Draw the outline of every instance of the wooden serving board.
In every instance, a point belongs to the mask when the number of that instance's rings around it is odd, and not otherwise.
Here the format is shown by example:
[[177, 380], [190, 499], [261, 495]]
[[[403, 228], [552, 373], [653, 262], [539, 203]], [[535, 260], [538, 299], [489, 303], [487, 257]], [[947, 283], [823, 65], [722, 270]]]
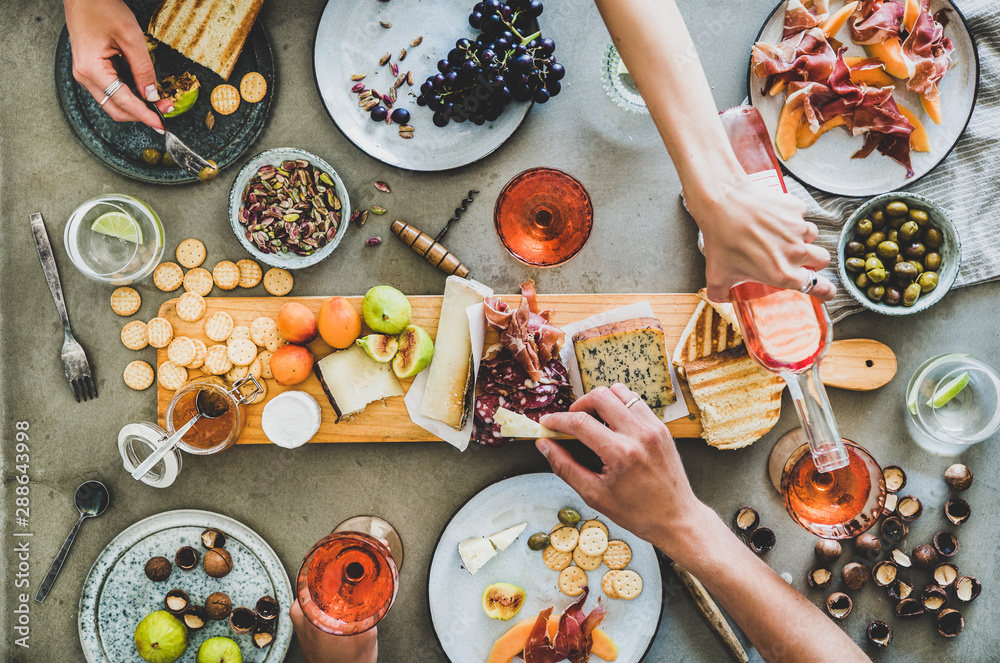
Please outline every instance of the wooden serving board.
[[[267, 400], [248, 407], [248, 423], [238, 443], [270, 443], [261, 428], [261, 416], [264, 404], [279, 393], [293, 388], [312, 394], [322, 406], [323, 416], [320, 431], [310, 442], [335, 443], [364, 442], [437, 441], [437, 437], [411, 422], [402, 397], [389, 398], [384, 404], [373, 404], [349, 421], [336, 423], [336, 416], [314, 374], [303, 382], [290, 388], [267, 379]], [[539, 306], [554, 309], [553, 323], [562, 326], [604, 311], [637, 302], [648, 301], [664, 326], [669, 354], [700, 299], [693, 294], [632, 294], [538, 295]], [[316, 314], [326, 297], [274, 297], [252, 298], [206, 297], [207, 309], [203, 318], [194, 322], [181, 321], [175, 313], [176, 298], [169, 300], [160, 307], [159, 316], [170, 321], [174, 328], [174, 335], [200, 339], [209, 346], [215, 344], [204, 335], [204, 320], [215, 311], [226, 311], [232, 316], [236, 325], [249, 325], [256, 318], [262, 316], [275, 317], [283, 304], [291, 301], [302, 303]], [[442, 296], [410, 296], [413, 323], [423, 327], [432, 337], [436, 336]], [[670, 422], [668, 428], [675, 437], [696, 438], [701, 436], [701, 424], [696, 413], [693, 417]], [[173, 392], [157, 386], [158, 421], [165, 427], [165, 413]], [[318, 338], [308, 346], [319, 359], [333, 351], [331, 347]], [[685, 383], [681, 380], [683, 393], [691, 412], [698, 413]], [[520, 294], [500, 297], [515, 307], [520, 303]], [[362, 297], [346, 297], [360, 313]], [[167, 360], [165, 349], [158, 349], [157, 365]], [[494, 332], [487, 336], [487, 346], [497, 338]], [[409, 388], [410, 380], [401, 380], [404, 390]], [[190, 370], [192, 377], [201, 374], [196, 370]], [[361, 335], [371, 333], [365, 326]]]
[[[313, 374], [303, 382], [291, 387], [283, 387], [273, 380], [267, 380], [267, 399], [248, 407], [248, 422], [238, 444], [269, 443], [261, 427], [261, 415], [265, 403], [279, 393], [292, 389], [307, 391], [319, 401], [323, 411], [321, 429], [310, 442], [335, 443], [368, 442], [435, 441], [440, 439], [410, 421], [402, 396], [389, 399], [383, 404], [373, 404], [349, 421], [338, 422], [317, 378]], [[599, 313], [633, 303], [648, 302], [664, 327], [669, 355], [700, 300], [693, 294], [632, 294], [538, 295], [539, 306], [554, 310], [553, 324], [563, 326]], [[822, 377], [828, 385], [857, 390], [874, 389], [888, 382], [896, 372], [895, 357], [888, 347], [870, 340], [836, 341], [822, 364]], [[281, 297], [247, 298], [208, 297], [206, 314], [196, 322], [184, 322], [175, 313], [176, 298], [161, 305], [159, 316], [170, 321], [174, 328], [174, 335], [200, 339], [209, 346], [215, 343], [204, 336], [204, 320], [216, 311], [227, 311], [237, 324], [247, 326], [259, 316], [275, 317], [283, 304], [292, 301], [301, 303], [317, 314], [325, 297]], [[411, 296], [412, 322], [424, 328], [432, 337], [436, 336], [442, 296]], [[702, 431], [698, 410], [684, 380], [680, 380], [681, 392], [692, 415], [666, 424], [673, 436], [679, 438], [700, 438]], [[174, 393], [157, 385], [158, 420], [164, 428], [166, 409]], [[331, 347], [318, 338], [308, 345], [317, 359], [333, 352]], [[516, 308], [521, 295], [506, 295], [500, 297]], [[158, 349], [157, 366], [167, 360], [166, 349]], [[362, 297], [347, 297], [353, 306], [360, 311]], [[496, 332], [488, 332], [487, 345], [496, 341]], [[413, 380], [401, 380], [405, 391]], [[199, 375], [200, 371], [190, 369], [191, 378]], [[371, 333], [365, 326], [361, 334]]]

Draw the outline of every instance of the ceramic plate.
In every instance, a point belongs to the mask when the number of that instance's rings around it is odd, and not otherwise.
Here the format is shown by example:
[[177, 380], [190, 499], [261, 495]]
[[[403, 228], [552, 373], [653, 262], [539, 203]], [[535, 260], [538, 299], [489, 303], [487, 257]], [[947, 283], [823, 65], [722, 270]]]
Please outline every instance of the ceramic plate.
[[[79, 631], [82, 647], [88, 663], [115, 663], [138, 660], [133, 638], [135, 626], [150, 612], [163, 609], [163, 598], [169, 589], [180, 588], [187, 592], [193, 602], [202, 602], [214, 591], [223, 591], [229, 595], [234, 607], [243, 606], [253, 609], [258, 599], [266, 595], [274, 596], [281, 606], [274, 641], [269, 648], [255, 650], [248, 635], [234, 635], [226, 621], [210, 621], [202, 630], [189, 632], [189, 646], [177, 663], [194, 663], [199, 645], [210, 636], [232, 637], [239, 645], [245, 660], [257, 663], [280, 663], [284, 658], [291, 640], [292, 628], [286, 613], [293, 600], [291, 585], [279, 558], [262, 538], [240, 522], [219, 514], [196, 510], [176, 510], [152, 516], [136, 523], [119, 534], [99, 555], [85, 580], [79, 607]], [[226, 548], [233, 557], [233, 570], [221, 580], [208, 577], [200, 566], [188, 573], [174, 567], [167, 581], [155, 584], [145, 576], [144, 567], [149, 558], [160, 555], [172, 560], [177, 549], [187, 544], [201, 551], [200, 532], [209, 527], [219, 528], [227, 534]]]
[[[846, 130], [838, 129], [823, 135], [813, 146], [800, 150], [783, 164], [789, 173], [802, 182], [829, 193], [855, 197], [878, 195], [911, 185], [936, 167], [954, 147], [970, 119], [977, 97], [979, 73], [979, 63], [976, 45], [964, 17], [950, 0], [931, 0], [931, 13], [950, 8], [950, 21], [944, 32], [955, 44], [951, 68], [940, 83], [944, 121], [943, 125], [934, 125], [922, 110], [918, 96], [905, 89], [905, 82], [898, 80], [894, 97], [897, 103], [916, 113], [927, 128], [932, 150], [927, 153], [911, 152], [914, 177], [906, 178], [906, 169], [877, 151], [865, 159], [851, 159], [851, 155], [863, 146], [864, 136], [853, 137]], [[763, 81], [750, 70], [748, 76], [748, 95], [752, 104], [759, 109], [773, 138], [786, 94], [770, 97], [762, 92]], [[782, 1], [765, 22], [756, 41], [775, 43], [781, 40], [786, 2]], [[837, 35], [847, 48], [847, 56], [865, 56], [864, 47], [851, 43], [848, 26], [844, 26]], [[830, 5], [833, 12], [839, 9], [844, 3], [837, 0]]]
[[[472, 3], [454, 0], [436, 0], [416, 5], [400, 2], [328, 2], [318, 24], [314, 47], [314, 70], [319, 93], [332, 120], [348, 139], [370, 156], [392, 166], [414, 171], [441, 171], [470, 164], [493, 152], [514, 133], [532, 107], [530, 102], [512, 102], [495, 122], [477, 126], [470, 122], [450, 123], [443, 129], [432, 125], [432, 111], [415, 103], [419, 88], [427, 77], [437, 73], [436, 63], [443, 58], [460, 38], [474, 39], [479, 32], [469, 27], [467, 19]], [[398, 97], [395, 107], [409, 109], [416, 135], [409, 140], [398, 137], [398, 125], [372, 121], [368, 113], [358, 106], [358, 96], [351, 92], [353, 74], [365, 73], [364, 85], [386, 94], [395, 81], [388, 64], [380, 67], [378, 61], [385, 53], [391, 53], [402, 74], [412, 70], [415, 81], [412, 88], [404, 83], [397, 91]], [[418, 47], [410, 47], [410, 42], [420, 35], [424, 38]], [[404, 62], [397, 62], [402, 48], [408, 49]], [[392, 25], [388, 30], [379, 21]]]
[[[256, 140], [264, 128], [276, 89], [275, 71], [269, 42], [259, 19], [253, 27], [228, 82], [237, 87], [245, 73], [256, 71], [264, 75], [268, 88], [266, 96], [258, 103], [241, 102], [238, 109], [227, 117], [214, 112], [215, 124], [211, 131], [205, 125], [206, 114], [211, 110], [210, 97], [212, 89], [226, 81], [210, 70], [189, 60], [162, 43], [155, 50], [155, 63], [160, 76], [190, 72], [198, 78], [201, 87], [196, 105], [184, 114], [166, 120], [167, 128], [198, 153], [217, 162], [221, 171], [233, 164]], [[149, 166], [140, 157], [145, 148], [164, 150], [164, 138], [140, 123], [117, 123], [104, 112], [88, 91], [76, 82], [72, 75], [72, 61], [68, 33], [64, 27], [56, 49], [55, 77], [57, 94], [61, 107], [74, 134], [97, 159], [121, 175], [146, 182], [162, 184], [178, 184], [198, 181], [197, 176], [177, 167]], [[160, 0], [127, 0], [140, 25], [145, 29]]]
[[[297, 148], [275, 148], [264, 152], [254, 157], [241, 168], [230, 191], [229, 211], [231, 228], [244, 249], [256, 259], [270, 266], [288, 269], [304, 268], [318, 263], [330, 255], [340, 242], [349, 224], [351, 206], [349, 196], [343, 181], [329, 163], [311, 152]], [[303, 159], [330, 175], [333, 181], [335, 193], [342, 202], [341, 220], [334, 238], [319, 250], [308, 256], [300, 256], [291, 252], [265, 254], [246, 238], [246, 227], [240, 223], [239, 216], [243, 194], [250, 180], [262, 166], [267, 164], [278, 166], [284, 161]]]
[[[604, 565], [587, 573], [591, 590], [585, 608], [588, 613], [600, 600], [609, 612], [600, 626], [619, 646], [618, 663], [636, 663], [642, 659], [656, 635], [662, 613], [662, 589], [660, 569], [654, 547], [589, 509], [576, 492], [554, 474], [538, 473], [514, 477], [492, 484], [477, 494], [454, 515], [439, 539], [429, 570], [428, 593], [432, 624], [441, 646], [452, 663], [485, 661], [496, 640], [518, 621], [536, 617], [541, 610], [555, 605], [554, 614], [560, 614], [576, 600], [562, 593], [557, 586], [559, 573], [546, 568], [540, 553], [529, 549], [525, 543], [532, 533], [553, 529], [560, 509], [567, 507], [577, 509], [585, 519], [598, 518], [609, 527], [610, 538], [624, 540], [632, 548], [633, 557], [628, 567], [643, 578], [643, 592], [633, 601], [609, 599], [601, 589], [601, 579], [609, 569]], [[478, 536], [487, 536], [522, 522], [528, 523], [526, 529], [505, 551], [501, 551], [472, 577], [465, 568], [458, 552], [459, 541]], [[528, 593], [522, 611], [510, 621], [498, 621], [487, 618], [481, 606], [481, 596], [486, 586], [498, 582], [509, 582], [522, 588]]]

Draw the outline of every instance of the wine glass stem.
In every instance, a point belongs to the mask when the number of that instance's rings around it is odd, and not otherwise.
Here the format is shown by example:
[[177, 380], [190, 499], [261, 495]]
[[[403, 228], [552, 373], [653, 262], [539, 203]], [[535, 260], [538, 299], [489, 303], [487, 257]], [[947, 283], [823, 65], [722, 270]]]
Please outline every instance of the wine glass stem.
[[822, 472], [829, 472], [849, 465], [849, 459], [844, 445], [827, 395], [819, 375], [819, 361], [810, 368], [801, 372], [781, 371], [780, 375], [788, 385], [790, 394], [803, 427], [817, 469]]

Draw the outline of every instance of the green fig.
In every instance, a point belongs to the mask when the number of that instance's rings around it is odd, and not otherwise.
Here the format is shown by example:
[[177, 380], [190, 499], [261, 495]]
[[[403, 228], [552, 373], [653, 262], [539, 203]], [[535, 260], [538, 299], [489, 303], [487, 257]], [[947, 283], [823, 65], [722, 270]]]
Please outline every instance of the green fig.
[[411, 316], [411, 306], [403, 293], [390, 286], [375, 286], [368, 291], [364, 297], [362, 304], [362, 312], [366, 325], [377, 333], [395, 335], [400, 334], [409, 324]]
[[188, 642], [187, 638], [188, 632], [186, 627], [178, 618], [166, 611], [162, 610], [151, 613], [138, 623], [134, 633], [134, 640], [137, 651], [142, 658], [149, 663], [172, 663], [182, 656], [186, 650]]

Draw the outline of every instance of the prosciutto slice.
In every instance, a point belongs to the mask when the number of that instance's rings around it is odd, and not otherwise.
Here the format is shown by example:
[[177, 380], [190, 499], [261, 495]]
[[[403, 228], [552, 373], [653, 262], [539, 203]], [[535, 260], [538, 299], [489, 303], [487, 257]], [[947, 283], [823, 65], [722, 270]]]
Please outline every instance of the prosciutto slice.
[[797, 80], [808, 81], [825, 82], [833, 71], [837, 53], [829, 43], [821, 30], [817, 28], [811, 28], [788, 38], [777, 44], [759, 42], [752, 47], [752, 64], [755, 74], [762, 79], [775, 75], [792, 74]]
[[558, 628], [554, 639], [550, 640], [547, 634], [547, 623], [554, 608], [550, 608], [540, 613], [528, 637], [523, 653], [525, 663], [556, 663], [568, 658], [572, 663], [588, 663], [593, 644], [592, 633], [606, 615], [606, 609], [599, 604], [588, 615], [584, 615], [583, 608], [590, 589], [585, 585], [581, 597], [568, 608], [560, 618]]
[[855, 135], [867, 131], [864, 146], [851, 158], [866, 158], [875, 150], [899, 163], [907, 169], [907, 178], [915, 175], [911, 164], [909, 139], [914, 127], [900, 112], [894, 100], [890, 98], [881, 104], [862, 107], [854, 111], [850, 117], [845, 117], [846, 123]]
[[522, 299], [517, 309], [513, 310], [502, 300], [490, 297], [485, 299], [486, 318], [489, 326], [499, 332], [501, 344], [510, 352], [532, 380], [538, 382], [547, 379], [542, 369], [553, 357], [557, 357], [564, 343], [565, 335], [560, 329], [549, 322], [552, 310], [539, 311], [533, 279], [521, 284], [522, 292]]
[[951, 40], [944, 36], [944, 27], [930, 15], [925, 0], [913, 28], [904, 41], [902, 47], [903, 53], [914, 65], [914, 73], [907, 83], [907, 89], [921, 95], [932, 101], [939, 100], [938, 83], [949, 70], [951, 63], [950, 55], [955, 50]]
[[901, 24], [905, 9], [903, 4], [894, 0], [862, 0], [852, 15], [849, 21], [850, 32], [853, 41], [858, 44], [878, 44], [899, 35]]
[[782, 39], [786, 39], [805, 30], [819, 26], [825, 21], [829, 14], [829, 0], [806, 0], [804, 4], [801, 0], [789, 0], [786, 7], [784, 19], [784, 26]]

